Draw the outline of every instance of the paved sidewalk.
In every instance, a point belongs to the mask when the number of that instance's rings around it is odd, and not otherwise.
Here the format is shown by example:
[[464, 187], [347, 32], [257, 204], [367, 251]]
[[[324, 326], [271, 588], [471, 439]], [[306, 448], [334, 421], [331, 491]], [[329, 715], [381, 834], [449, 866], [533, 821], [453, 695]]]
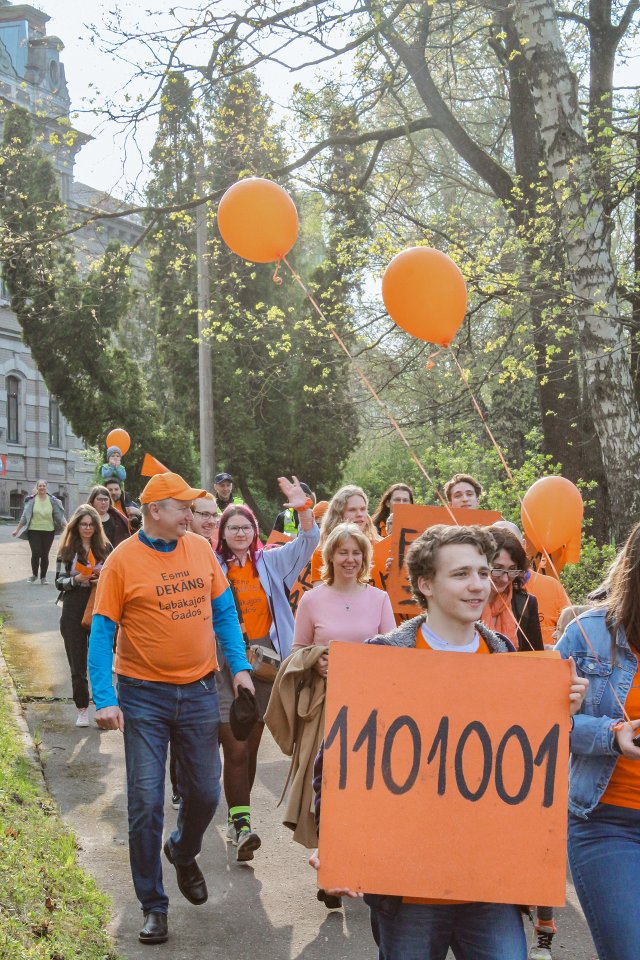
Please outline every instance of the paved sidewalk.
[[[24, 705], [30, 731], [41, 744], [48, 786], [81, 844], [80, 861], [112, 899], [115, 914], [110, 928], [123, 958], [149, 960], [150, 948], [136, 941], [142, 917], [133, 893], [128, 862], [126, 802], [122, 737], [118, 733], [76, 728], [68, 667], [58, 627], [60, 608], [55, 605], [55, 586], [30, 585], [25, 581], [30, 572], [28, 544], [10, 538], [11, 528], [0, 524], [0, 608], [10, 615], [4, 654]], [[367, 908], [361, 902], [347, 901], [344, 912], [329, 912], [315, 899], [315, 881], [304, 850], [292, 842], [290, 832], [281, 825], [281, 813], [276, 807], [289, 765], [265, 733], [254, 794], [255, 823], [264, 842], [252, 865], [237, 865], [233, 858], [233, 848], [224, 841], [224, 802], [207, 834], [200, 862], [209, 887], [209, 902], [194, 908], [178, 893], [172, 868], [167, 865], [164, 876], [171, 901], [169, 943], [152, 948], [160, 959], [194, 960], [374, 960], [377, 952], [370, 934]], [[568, 907], [559, 913], [560, 934], [554, 955], [572, 960], [593, 960], [595, 953], [572, 887], [568, 887]], [[167, 826], [173, 826], [176, 815], [168, 802], [165, 812]]]

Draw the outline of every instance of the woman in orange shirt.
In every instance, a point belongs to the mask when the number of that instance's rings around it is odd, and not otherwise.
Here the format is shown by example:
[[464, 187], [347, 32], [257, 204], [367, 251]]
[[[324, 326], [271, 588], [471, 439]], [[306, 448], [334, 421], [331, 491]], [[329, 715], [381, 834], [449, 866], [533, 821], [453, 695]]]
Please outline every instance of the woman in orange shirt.
[[[319, 532], [312, 510], [313, 504], [296, 479], [291, 483], [285, 478], [279, 478], [280, 488], [289, 501], [285, 506], [297, 510], [299, 519], [298, 536], [277, 549], [263, 551], [255, 516], [247, 505], [230, 505], [223, 512], [218, 528], [217, 557], [232, 589], [246, 643], [272, 649], [278, 659], [283, 660], [292, 652], [294, 622], [288, 596], [299, 574], [308, 562], [319, 540]], [[258, 751], [264, 727], [263, 719], [273, 683], [253, 676], [255, 691], [260, 717], [246, 741], [237, 741], [232, 732], [228, 716], [234, 694], [230, 674], [219, 652], [220, 671], [216, 676], [221, 720], [219, 734], [224, 756], [223, 774], [225, 794], [229, 809], [227, 837], [237, 846], [237, 861], [251, 860], [262, 841], [251, 826], [250, 795], [255, 777]]]
[[56, 567], [55, 583], [62, 599], [62, 612], [60, 620], [60, 628], [71, 673], [73, 699], [77, 709], [76, 727], [89, 727], [89, 688], [87, 672], [89, 629], [82, 624], [92, 588], [96, 585], [104, 561], [111, 551], [111, 545], [105, 536], [101, 519], [95, 508], [87, 504], [81, 504], [67, 524], [60, 546]]

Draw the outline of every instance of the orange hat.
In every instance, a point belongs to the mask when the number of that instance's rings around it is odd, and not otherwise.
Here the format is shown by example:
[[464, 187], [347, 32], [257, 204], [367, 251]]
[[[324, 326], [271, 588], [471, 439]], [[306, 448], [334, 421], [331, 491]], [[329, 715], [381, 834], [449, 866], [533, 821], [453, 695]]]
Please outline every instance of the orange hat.
[[165, 472], [151, 477], [140, 495], [140, 503], [145, 504], [171, 498], [183, 501], [189, 501], [200, 498], [206, 494], [205, 490], [190, 487], [182, 477], [175, 473]]

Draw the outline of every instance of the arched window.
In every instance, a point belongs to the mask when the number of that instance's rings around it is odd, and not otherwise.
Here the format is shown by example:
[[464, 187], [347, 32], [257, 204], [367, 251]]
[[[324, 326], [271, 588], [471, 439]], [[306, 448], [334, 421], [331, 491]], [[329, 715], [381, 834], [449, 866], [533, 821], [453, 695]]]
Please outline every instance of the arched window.
[[20, 443], [20, 404], [21, 400], [20, 393], [21, 384], [18, 377], [11, 375], [6, 378], [7, 402], [7, 442], [12, 443]]
[[57, 399], [51, 394], [49, 400], [49, 446], [57, 448], [61, 446], [61, 428], [59, 407]]

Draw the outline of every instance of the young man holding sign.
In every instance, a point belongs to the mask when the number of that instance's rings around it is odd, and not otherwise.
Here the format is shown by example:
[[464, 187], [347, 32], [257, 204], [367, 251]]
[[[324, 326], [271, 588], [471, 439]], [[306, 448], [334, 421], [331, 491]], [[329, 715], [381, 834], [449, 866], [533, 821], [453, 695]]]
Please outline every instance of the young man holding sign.
[[[489, 530], [479, 527], [461, 527], [438, 525], [427, 530], [412, 545], [407, 556], [408, 572], [414, 597], [426, 613], [404, 623], [394, 631], [374, 638], [369, 643], [402, 648], [420, 649], [431, 654], [441, 652], [488, 655], [512, 652], [510, 641], [479, 623], [479, 619], [490, 592], [490, 570], [497, 546]], [[379, 948], [379, 960], [444, 960], [450, 948], [458, 960], [525, 960], [528, 951], [519, 907], [511, 904], [418, 899], [414, 897], [366, 894], [365, 898], [370, 908], [373, 933]], [[580, 708], [588, 683], [579, 679], [572, 665], [570, 704], [572, 714]], [[356, 895], [350, 890], [330, 890], [336, 894]], [[318, 868], [318, 859], [315, 855], [310, 862]], [[320, 778], [317, 774], [314, 783], [319, 788]]]

